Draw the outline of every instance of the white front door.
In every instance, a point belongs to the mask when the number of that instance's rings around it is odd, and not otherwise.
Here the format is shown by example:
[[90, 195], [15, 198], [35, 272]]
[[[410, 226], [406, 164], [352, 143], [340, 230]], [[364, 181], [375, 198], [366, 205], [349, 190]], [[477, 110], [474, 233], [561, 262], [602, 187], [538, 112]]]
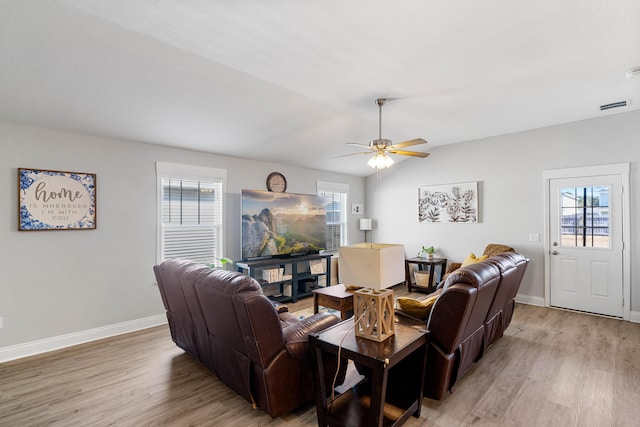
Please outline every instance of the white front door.
[[623, 317], [623, 247], [622, 184], [620, 175], [595, 176], [554, 179], [549, 180], [549, 232], [550, 306], [559, 307], [618, 317]]

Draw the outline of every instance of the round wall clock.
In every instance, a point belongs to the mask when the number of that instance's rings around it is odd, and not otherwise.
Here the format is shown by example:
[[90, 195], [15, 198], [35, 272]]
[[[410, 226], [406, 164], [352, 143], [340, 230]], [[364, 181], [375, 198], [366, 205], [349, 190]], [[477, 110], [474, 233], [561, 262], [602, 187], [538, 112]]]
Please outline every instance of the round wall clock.
[[266, 182], [266, 186], [269, 191], [281, 193], [285, 192], [287, 187], [287, 183], [286, 179], [283, 174], [277, 172], [273, 172], [268, 175]]

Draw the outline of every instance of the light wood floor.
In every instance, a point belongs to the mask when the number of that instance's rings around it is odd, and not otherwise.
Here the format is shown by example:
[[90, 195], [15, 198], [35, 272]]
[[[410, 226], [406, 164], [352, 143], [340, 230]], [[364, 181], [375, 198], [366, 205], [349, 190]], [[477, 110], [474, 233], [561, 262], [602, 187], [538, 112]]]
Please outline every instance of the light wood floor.
[[[489, 349], [482, 360], [456, 385], [452, 394], [442, 401], [424, 400], [421, 419], [410, 419], [405, 426], [454, 426], [463, 425], [486, 426], [640, 426], [640, 325], [577, 313], [518, 304], [512, 323], [505, 336]], [[167, 326], [146, 330], [46, 354], [0, 364], [0, 426], [254, 426], [316, 426], [315, 408], [311, 404], [285, 417], [272, 419], [260, 411], [253, 411], [250, 404], [218, 381], [216, 377], [172, 344]], [[308, 299], [289, 306], [294, 311], [312, 304]]]

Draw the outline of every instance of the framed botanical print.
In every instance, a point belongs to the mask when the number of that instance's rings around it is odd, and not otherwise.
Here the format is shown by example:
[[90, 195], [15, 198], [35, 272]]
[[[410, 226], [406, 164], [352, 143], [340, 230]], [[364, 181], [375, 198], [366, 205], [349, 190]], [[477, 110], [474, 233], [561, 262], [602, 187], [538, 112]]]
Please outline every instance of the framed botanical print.
[[23, 231], [60, 230], [87, 230], [96, 229], [96, 175], [90, 173], [70, 172], [36, 169], [18, 168], [18, 175], [18, 230]]
[[418, 188], [418, 222], [433, 222], [478, 223], [478, 182], [468, 182], [455, 184], [423, 186]]

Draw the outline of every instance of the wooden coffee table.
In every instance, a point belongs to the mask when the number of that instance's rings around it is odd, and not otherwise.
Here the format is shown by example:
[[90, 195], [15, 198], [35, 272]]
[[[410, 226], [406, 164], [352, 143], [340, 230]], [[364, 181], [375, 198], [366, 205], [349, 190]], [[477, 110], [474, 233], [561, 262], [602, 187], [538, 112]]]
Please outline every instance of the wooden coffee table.
[[331, 286], [312, 290], [314, 301], [314, 313], [318, 313], [319, 307], [320, 306], [341, 311], [340, 312], [340, 316], [342, 320], [346, 320], [349, 316], [349, 312], [353, 313], [353, 290], [346, 290], [344, 284], [338, 284]]

